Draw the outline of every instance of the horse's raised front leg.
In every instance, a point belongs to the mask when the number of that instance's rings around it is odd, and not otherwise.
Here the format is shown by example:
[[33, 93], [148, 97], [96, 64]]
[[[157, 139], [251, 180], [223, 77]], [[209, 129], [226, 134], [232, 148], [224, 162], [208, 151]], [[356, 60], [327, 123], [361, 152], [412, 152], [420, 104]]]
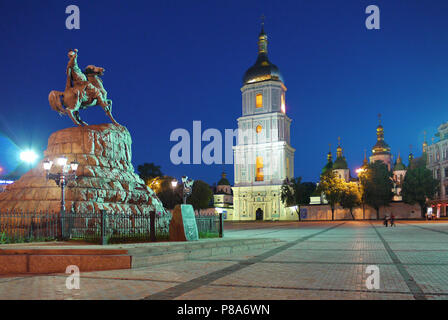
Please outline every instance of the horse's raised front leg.
[[83, 126], [83, 124], [76, 119], [73, 113], [75, 112], [71, 110], [67, 110], [67, 113], [68, 115], [75, 124], [79, 126]]
[[75, 117], [79, 123], [83, 126], [87, 126], [89, 124], [85, 122], [80, 118], [80, 116], [79, 111], [75, 111], [73, 112]]

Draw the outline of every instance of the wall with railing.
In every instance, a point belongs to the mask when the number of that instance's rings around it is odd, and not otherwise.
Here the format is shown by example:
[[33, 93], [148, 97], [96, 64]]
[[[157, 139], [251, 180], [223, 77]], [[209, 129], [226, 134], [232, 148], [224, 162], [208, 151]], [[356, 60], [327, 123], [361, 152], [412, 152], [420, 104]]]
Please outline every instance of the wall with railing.
[[[118, 213], [108, 213], [104, 212], [96, 213], [80, 213], [68, 212], [63, 214], [51, 212], [33, 212], [12, 211], [8, 212], [0, 212], [0, 244], [10, 243], [35, 242], [62, 240], [80, 241], [103, 244], [157, 241], [169, 241], [169, 226], [171, 219], [171, 213], [164, 214], [153, 212], [146, 214]], [[222, 216], [210, 215], [197, 215], [196, 220], [199, 234], [206, 237], [223, 236]]]

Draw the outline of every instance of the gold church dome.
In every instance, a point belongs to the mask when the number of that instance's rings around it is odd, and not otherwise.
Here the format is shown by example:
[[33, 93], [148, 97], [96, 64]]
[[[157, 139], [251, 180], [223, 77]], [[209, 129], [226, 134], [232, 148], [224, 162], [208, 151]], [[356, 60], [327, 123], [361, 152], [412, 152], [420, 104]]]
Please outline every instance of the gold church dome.
[[257, 82], [269, 80], [274, 80], [283, 82], [283, 78], [280, 72], [278, 67], [269, 61], [267, 51], [268, 37], [264, 31], [264, 27], [262, 23], [262, 29], [259, 35], [258, 46], [258, 57], [254, 65], [248, 69], [245, 73], [243, 77], [243, 83], [244, 85]]

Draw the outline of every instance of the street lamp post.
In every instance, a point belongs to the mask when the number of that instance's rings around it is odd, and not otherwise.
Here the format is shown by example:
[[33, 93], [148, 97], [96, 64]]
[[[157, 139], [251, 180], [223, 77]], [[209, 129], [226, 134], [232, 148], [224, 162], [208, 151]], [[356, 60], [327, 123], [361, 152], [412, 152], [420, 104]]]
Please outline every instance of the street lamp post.
[[67, 165], [67, 158], [64, 156], [57, 158], [57, 164], [61, 167], [61, 171], [57, 173], [50, 173], [51, 168], [54, 162], [50, 160], [45, 160], [43, 163], [44, 170], [46, 171], [46, 179], [55, 181], [55, 182], [61, 189], [61, 199], [60, 210], [62, 237], [63, 239], [65, 236], [64, 232], [64, 228], [65, 204], [65, 188], [69, 182], [77, 179], [76, 172], [79, 164], [74, 161]]
[[[189, 179], [187, 176], [183, 176], [182, 179], [183, 186], [182, 192], [183, 204], [186, 204], [186, 201], [187, 197], [191, 195], [192, 191], [192, 186], [194, 181], [193, 179]], [[177, 180], [173, 180], [172, 179], [171, 184], [174, 190], [177, 186], [178, 182]]]
[[[364, 168], [360, 168], [356, 170], [356, 172], [358, 175], [359, 180], [358, 187], [358, 188], [361, 193], [361, 186], [360, 186], [362, 183], [362, 175], [365, 171], [365, 169]], [[365, 202], [364, 191], [363, 194], [361, 196], [362, 205], [363, 213], [363, 220], [365, 220]]]

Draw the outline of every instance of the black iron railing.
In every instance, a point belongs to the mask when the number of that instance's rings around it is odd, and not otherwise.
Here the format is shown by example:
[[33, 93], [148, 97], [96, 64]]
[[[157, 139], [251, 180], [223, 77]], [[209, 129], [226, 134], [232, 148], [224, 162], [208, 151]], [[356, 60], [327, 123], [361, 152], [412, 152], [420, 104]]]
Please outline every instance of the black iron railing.
[[218, 214], [220, 215], [211, 215], [205, 216], [197, 215], [196, 217], [196, 221], [198, 229], [198, 232], [200, 236], [205, 237], [216, 235], [216, 236], [223, 237], [223, 221], [222, 214]]
[[99, 213], [75, 213], [71, 212], [63, 214], [48, 212], [2, 212], [0, 215], [0, 243], [34, 242], [39, 241], [66, 240], [79, 240], [89, 242], [106, 244], [111, 243], [140, 242], [169, 240], [169, 219], [158, 215], [153, 212], [146, 214], [110, 213], [101, 212]]

